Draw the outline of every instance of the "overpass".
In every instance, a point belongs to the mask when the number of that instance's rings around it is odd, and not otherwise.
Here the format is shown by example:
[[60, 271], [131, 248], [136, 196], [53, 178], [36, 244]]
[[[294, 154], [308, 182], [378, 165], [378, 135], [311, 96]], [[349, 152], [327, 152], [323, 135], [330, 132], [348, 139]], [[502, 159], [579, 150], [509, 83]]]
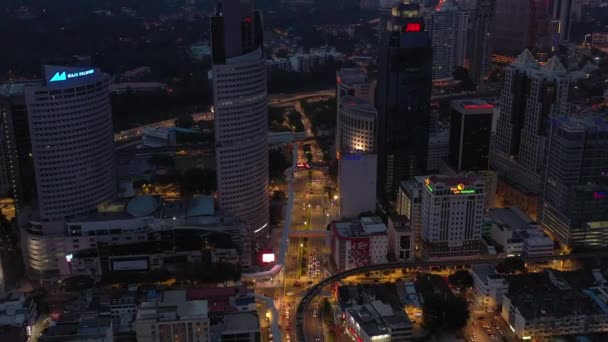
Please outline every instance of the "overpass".
[[[483, 257], [483, 256], [478, 259], [464, 260], [438, 261], [414, 261], [389, 263], [370, 265], [341, 272], [324, 279], [315, 285], [308, 289], [297, 306], [296, 313], [296, 340], [299, 342], [306, 342], [303, 325], [304, 313], [311, 301], [315, 297], [327, 286], [335, 282], [351, 276], [374, 271], [379, 271], [411, 268], [441, 266], [473, 265], [484, 264], [496, 264], [505, 259], [502, 257], [491, 256]], [[594, 253], [581, 253], [565, 255], [530, 257], [521, 258], [526, 262], [539, 262], [559, 260], [584, 259], [590, 259], [598, 257], [608, 257], [608, 252], [596, 252]]]

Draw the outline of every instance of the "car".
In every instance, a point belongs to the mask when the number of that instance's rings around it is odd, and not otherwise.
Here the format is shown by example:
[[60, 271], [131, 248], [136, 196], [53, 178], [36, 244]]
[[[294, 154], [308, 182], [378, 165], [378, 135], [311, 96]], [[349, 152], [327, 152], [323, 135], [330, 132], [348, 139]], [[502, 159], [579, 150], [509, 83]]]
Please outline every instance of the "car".
[[316, 337], [315, 340], [316, 341], [320, 341], [320, 337]]

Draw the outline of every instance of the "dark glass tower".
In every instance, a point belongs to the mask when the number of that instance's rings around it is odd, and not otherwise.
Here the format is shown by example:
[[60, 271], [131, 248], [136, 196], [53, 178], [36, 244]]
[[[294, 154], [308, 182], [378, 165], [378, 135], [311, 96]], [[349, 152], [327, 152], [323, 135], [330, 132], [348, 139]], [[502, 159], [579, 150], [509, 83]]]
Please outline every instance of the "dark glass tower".
[[378, 135], [378, 195], [382, 202], [393, 201], [400, 181], [425, 174], [429, 134], [430, 102], [432, 83], [432, 50], [429, 36], [424, 30], [423, 20], [419, 14], [419, 5], [399, 3], [392, 8], [390, 17], [386, 21], [379, 51], [379, 60], [378, 83], [376, 97], [379, 124]]

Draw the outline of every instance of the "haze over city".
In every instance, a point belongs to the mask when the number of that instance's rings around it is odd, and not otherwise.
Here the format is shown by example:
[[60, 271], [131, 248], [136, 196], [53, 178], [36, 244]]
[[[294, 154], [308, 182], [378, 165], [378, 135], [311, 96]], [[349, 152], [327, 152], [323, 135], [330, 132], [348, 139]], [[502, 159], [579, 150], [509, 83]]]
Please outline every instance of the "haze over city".
[[3, 0], [0, 14], [0, 341], [55, 342], [207, 342], [608, 341], [608, 2], [604, 0], [64, 0]]

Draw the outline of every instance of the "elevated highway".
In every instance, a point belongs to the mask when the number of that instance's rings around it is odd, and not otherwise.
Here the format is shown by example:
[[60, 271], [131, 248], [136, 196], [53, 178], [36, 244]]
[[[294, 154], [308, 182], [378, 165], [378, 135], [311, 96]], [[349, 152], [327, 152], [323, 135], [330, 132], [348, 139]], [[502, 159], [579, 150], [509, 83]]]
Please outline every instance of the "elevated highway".
[[[400, 269], [415, 268], [429, 268], [435, 266], [439, 266], [443, 267], [448, 266], [490, 264], [497, 264], [503, 260], [503, 257], [489, 256], [471, 260], [464, 259], [449, 261], [419, 261], [399, 262], [370, 265], [338, 273], [322, 280], [317, 284], [308, 289], [302, 298], [297, 307], [295, 320], [296, 324], [296, 340], [299, 342], [307, 342], [303, 325], [304, 313], [314, 297], [318, 296], [325, 287], [343, 279], [352, 276], [369, 272]], [[596, 252], [594, 253], [582, 253], [563, 255], [536, 257], [523, 257], [525, 262], [539, 262], [580, 259], [590, 259], [608, 256], [608, 252]]]

